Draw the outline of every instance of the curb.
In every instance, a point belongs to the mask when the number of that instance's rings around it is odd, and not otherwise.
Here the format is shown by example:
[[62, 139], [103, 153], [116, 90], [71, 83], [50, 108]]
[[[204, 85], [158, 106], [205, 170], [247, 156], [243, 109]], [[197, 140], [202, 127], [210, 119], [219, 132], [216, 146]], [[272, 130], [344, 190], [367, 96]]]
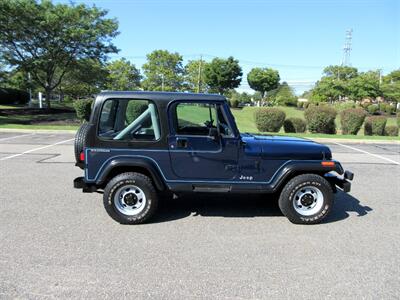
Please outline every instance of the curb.
[[71, 130], [59, 129], [61, 130], [53, 129], [26, 129], [8, 128], [0, 128], [0, 132], [5, 132], [24, 133], [66, 133], [76, 133], [77, 130]]
[[354, 144], [383, 144], [381, 143], [388, 144], [395, 144], [400, 145], [400, 140], [371, 140], [365, 139], [367, 140], [359, 139], [345, 139], [325, 138], [312, 138], [308, 137], [306, 138], [316, 142], [323, 143], [334, 143], [347, 144], [345, 143]]

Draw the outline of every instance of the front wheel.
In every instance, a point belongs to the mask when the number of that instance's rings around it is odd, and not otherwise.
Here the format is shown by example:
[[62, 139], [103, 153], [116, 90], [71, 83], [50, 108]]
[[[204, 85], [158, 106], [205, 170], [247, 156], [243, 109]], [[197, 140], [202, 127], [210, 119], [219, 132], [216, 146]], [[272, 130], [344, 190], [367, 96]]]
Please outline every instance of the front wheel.
[[329, 213], [333, 203], [333, 192], [331, 186], [327, 180], [321, 176], [314, 174], [303, 174], [293, 178], [286, 184], [281, 193], [279, 200], [279, 206], [282, 212], [292, 223], [299, 224], [315, 224], [321, 222], [324, 217]]
[[103, 200], [104, 206], [110, 217], [122, 224], [138, 224], [143, 223], [149, 219], [154, 213], [157, 207], [158, 200], [156, 191], [149, 177], [139, 173], [129, 172], [120, 174], [113, 178], [107, 185], [104, 191]]

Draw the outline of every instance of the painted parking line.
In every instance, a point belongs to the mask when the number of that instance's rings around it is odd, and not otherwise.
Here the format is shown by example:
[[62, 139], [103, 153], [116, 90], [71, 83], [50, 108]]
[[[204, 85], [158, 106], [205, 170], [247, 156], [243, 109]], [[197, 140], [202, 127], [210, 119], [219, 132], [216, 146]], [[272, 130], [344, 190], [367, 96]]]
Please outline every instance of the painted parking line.
[[35, 134], [36, 133], [28, 133], [30, 134], [26, 134], [14, 136], [4, 138], [0, 138], [0, 141], [4, 141], [8, 140], [22, 137], [31, 136]]
[[380, 159], [385, 160], [397, 165], [400, 165], [400, 162], [395, 161], [391, 159], [387, 158], [377, 154], [371, 153], [367, 151], [360, 149], [348, 145], [340, 144], [342, 143], [333, 142], [334, 144], [357, 151]]
[[48, 148], [61, 144], [74, 140], [74, 138], [70, 139], [62, 141], [52, 144], [36, 148], [25, 151], [21, 153], [16, 154], [9, 156], [1, 158], [0, 157], [0, 161], [2, 161], [17, 157], [26, 154], [40, 150]]

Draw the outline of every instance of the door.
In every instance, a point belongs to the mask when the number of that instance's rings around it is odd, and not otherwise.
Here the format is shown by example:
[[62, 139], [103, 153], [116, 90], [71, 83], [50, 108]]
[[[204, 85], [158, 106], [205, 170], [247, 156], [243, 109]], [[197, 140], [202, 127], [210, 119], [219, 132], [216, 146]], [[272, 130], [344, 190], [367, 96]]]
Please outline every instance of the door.
[[183, 179], [196, 180], [226, 180], [233, 179], [237, 173], [238, 159], [238, 149], [239, 137], [235, 136], [222, 107], [227, 103], [212, 103], [201, 101], [187, 101], [183, 102], [179, 101], [172, 104], [169, 109], [170, 119], [173, 121], [171, 125], [171, 132], [169, 138], [169, 148], [172, 170], [176, 176]]

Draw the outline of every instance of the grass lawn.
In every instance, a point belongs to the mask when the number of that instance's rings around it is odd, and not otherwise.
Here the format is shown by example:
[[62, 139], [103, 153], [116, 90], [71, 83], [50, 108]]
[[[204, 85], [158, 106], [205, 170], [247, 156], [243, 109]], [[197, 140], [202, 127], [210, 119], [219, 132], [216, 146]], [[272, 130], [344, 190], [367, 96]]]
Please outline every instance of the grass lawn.
[[[239, 128], [240, 132], [245, 132], [258, 133], [254, 120], [254, 112], [259, 108], [255, 107], [245, 107], [242, 109], [231, 109]], [[304, 119], [304, 111], [298, 109], [294, 107], [277, 107], [283, 110], [286, 114], [286, 118], [292, 117], [296, 117]], [[364, 136], [364, 131], [362, 127], [357, 136], [350, 135], [346, 138], [351, 138], [361, 139], [363, 138], [367, 139], [376, 138], [369, 136]], [[397, 125], [395, 117], [390, 117], [387, 122], [387, 126], [393, 125]], [[340, 130], [340, 115], [338, 114], [336, 121], [337, 129]], [[345, 138], [347, 137], [339, 134], [337, 135], [322, 135], [325, 136], [330, 137]], [[300, 134], [297, 136], [302, 136], [317, 137], [319, 134], [309, 134]], [[399, 137], [388, 137], [384, 136], [383, 139], [399, 139]], [[284, 131], [282, 127], [280, 134], [284, 134]], [[288, 133], [284, 135], [289, 135]]]
[[34, 129], [62, 129], [64, 130], [69, 129], [73, 130], [77, 129], [80, 123], [77, 119], [75, 112], [71, 109], [69, 105], [62, 105], [57, 103], [50, 112], [49, 112], [44, 109], [31, 108], [19, 106], [4, 105], [0, 106], [0, 128]]

